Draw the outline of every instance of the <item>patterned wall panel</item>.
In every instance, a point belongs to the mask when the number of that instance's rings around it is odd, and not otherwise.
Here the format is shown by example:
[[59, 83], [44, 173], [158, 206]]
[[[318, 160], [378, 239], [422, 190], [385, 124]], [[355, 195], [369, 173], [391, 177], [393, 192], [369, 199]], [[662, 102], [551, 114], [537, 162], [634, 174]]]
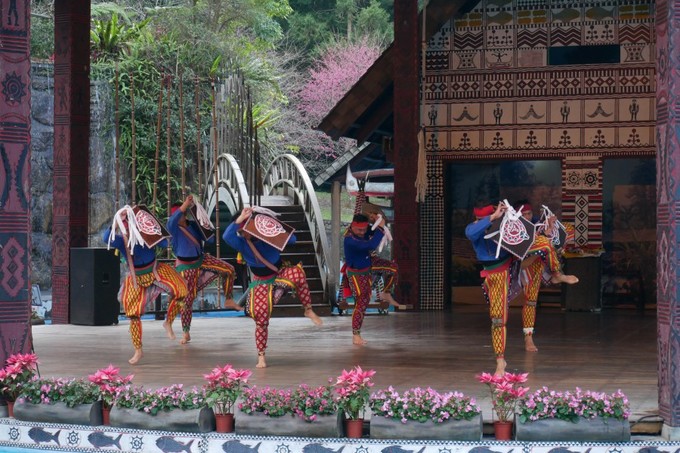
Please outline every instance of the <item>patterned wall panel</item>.
[[30, 290], [29, 269], [31, 245], [30, 240], [30, 131], [31, 127], [30, 106], [30, 62], [29, 53], [30, 31], [30, 0], [0, 0], [0, 197], [0, 364], [14, 352], [27, 352], [31, 349], [30, 330]]
[[678, 301], [679, 287], [678, 239], [677, 235], [678, 221], [680, 217], [680, 188], [678, 184], [680, 173], [677, 162], [680, 158], [680, 93], [680, 85], [676, 69], [680, 64], [680, 2], [661, 0], [656, 2], [656, 22], [657, 32], [656, 53], [657, 86], [656, 101], [657, 125], [656, 131], [658, 152], [657, 167], [657, 195], [658, 199], [657, 216], [657, 307], [659, 378], [659, 412], [665, 424], [678, 429], [680, 425], [680, 369], [677, 365], [680, 361], [680, 305]]
[[[443, 164], [431, 169], [442, 173], [431, 175], [432, 181], [443, 177], [444, 163], [461, 160], [508, 159], [561, 159], [563, 163], [563, 214], [579, 224], [578, 239], [582, 245], [602, 245], [602, 160], [607, 157], [652, 157], [656, 154], [655, 67], [656, 55], [653, 0], [591, 1], [539, 0], [482, 0], [470, 11], [447, 22], [429, 42], [426, 54], [427, 68], [423, 86], [426, 111], [436, 112], [429, 119], [428, 157]], [[437, 208], [422, 207], [422, 227], [434, 235], [438, 230], [433, 225], [440, 221]], [[444, 280], [443, 267], [432, 265], [423, 276], [424, 283]], [[439, 301], [429, 297], [431, 282], [421, 290], [421, 307], [436, 307]], [[445, 232], [441, 232], [438, 243], [443, 243]], [[428, 198], [426, 204], [440, 201]], [[572, 179], [566, 180], [567, 169]]]
[[439, 310], [444, 308], [444, 280], [437, 277], [444, 274], [445, 261], [444, 250], [439, 241], [445, 234], [444, 228], [445, 222], [443, 165], [441, 161], [429, 160], [427, 164], [428, 186], [425, 203], [421, 204], [421, 218], [434, 219], [435, 221], [423, 223], [420, 240], [421, 248], [421, 288], [427, 288], [428, 293], [426, 298], [422, 298], [421, 309], [426, 310]]

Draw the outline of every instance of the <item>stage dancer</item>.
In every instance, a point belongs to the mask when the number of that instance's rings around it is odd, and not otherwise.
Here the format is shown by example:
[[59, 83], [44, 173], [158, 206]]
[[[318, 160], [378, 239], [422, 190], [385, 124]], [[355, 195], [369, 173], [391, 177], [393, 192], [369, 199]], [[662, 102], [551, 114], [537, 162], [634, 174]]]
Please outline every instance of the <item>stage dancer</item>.
[[[490, 309], [492, 344], [496, 358], [496, 366], [495, 375], [504, 375], [507, 364], [504, 358], [507, 334], [506, 327], [508, 315], [508, 305], [510, 300], [519, 293], [519, 276], [521, 261], [502, 248], [496, 256], [497, 244], [493, 241], [484, 237], [487, 229], [493, 221], [502, 217], [508, 207], [503, 202], [495, 206], [483, 202], [474, 208], [475, 220], [466, 227], [466, 237], [471, 241], [477, 257], [483, 267], [481, 275], [484, 279], [482, 286], [483, 292]], [[577, 277], [562, 275], [554, 248], [549, 243], [547, 250], [543, 249], [547, 260], [555, 260], [549, 264], [552, 271], [551, 278], [552, 283], [567, 283], [572, 284], [578, 281]], [[542, 269], [543, 263], [537, 259]], [[543, 246], [534, 244], [539, 248]]]
[[[244, 310], [233, 300], [233, 290], [235, 271], [232, 265], [204, 252], [204, 238], [199, 225], [196, 221], [188, 221], [186, 214], [194, 204], [193, 195], [188, 195], [183, 203], [177, 203], [171, 209], [171, 215], [167, 223], [167, 229], [172, 236], [171, 241], [173, 251], [176, 257], [175, 268], [186, 281], [188, 292], [181, 311], [181, 319], [183, 336], [179, 343], [186, 344], [191, 340], [190, 332], [193, 310], [193, 303], [199, 291], [206, 287], [217, 278], [222, 278], [222, 290], [225, 296], [225, 308], [236, 310]], [[197, 212], [202, 214], [210, 227], [209, 219], [202, 207], [197, 206]], [[169, 313], [165, 321], [171, 326], [174, 320]], [[214, 242], [214, 235], [209, 240], [205, 242]]]
[[355, 300], [354, 309], [352, 315], [352, 322], [353, 344], [364, 345], [368, 342], [361, 337], [361, 329], [366, 310], [371, 298], [371, 252], [377, 248], [384, 236], [382, 228], [385, 220], [381, 219], [377, 225], [377, 229], [369, 231], [368, 217], [362, 214], [355, 214], [344, 238], [344, 247], [345, 263], [343, 270], [344, 278], [348, 285]]
[[[123, 305], [126, 315], [130, 320], [130, 335], [135, 352], [128, 362], [133, 365], [139, 362], [143, 355], [142, 342], [142, 328], [141, 317], [144, 313], [147, 304], [153, 302], [163, 291], [169, 295], [168, 316], [176, 316], [187, 293], [187, 287], [185, 281], [171, 265], [156, 262], [156, 247], [163, 249], [167, 247], [167, 239], [162, 239], [151, 247], [147, 246], [142, 234], [149, 224], [155, 226], [154, 230], [161, 231], [160, 225], [152, 215], [146, 211], [142, 214], [144, 221], [142, 225], [138, 225], [133, 207], [125, 206], [114, 215], [113, 225], [105, 230], [102, 237], [105, 242], [119, 251], [121, 259], [125, 261], [130, 269], [118, 293], [118, 299]], [[166, 320], [163, 325], [169, 339], [176, 339], [171, 327]]]
[[[381, 248], [379, 243], [378, 250], [374, 250], [371, 254], [371, 270], [375, 280], [381, 276], [383, 277], [384, 285], [378, 295], [378, 300], [387, 302], [389, 304], [380, 308], [387, 308], [391, 305], [397, 308], [401, 308], [400, 304], [394, 299], [391, 292], [396, 285], [398, 276], [398, 266], [396, 261], [382, 258], [378, 255]], [[385, 219], [383, 226], [383, 231], [385, 235], [382, 243], [392, 240], [390, 235], [388, 239], [388, 231], [386, 226], [386, 217], [379, 207], [368, 202], [364, 202], [362, 208], [363, 212], [368, 218], [371, 228], [375, 225], [379, 224], [382, 219]]]
[[[293, 266], [282, 262], [279, 250], [241, 229], [247, 221], [259, 208], [252, 208], [248, 207], [243, 209], [239, 216], [228, 226], [223, 235], [225, 242], [240, 253], [250, 269], [252, 278], [245, 309], [246, 315], [252, 318], [255, 322], [255, 339], [258, 355], [257, 368], [263, 368], [267, 366], [265, 356], [268, 337], [268, 328], [272, 310], [287, 289], [294, 290], [304, 309], [304, 316], [312, 320], [315, 325], [319, 326], [323, 323], [320, 317], [313, 311], [311, 297], [304, 270], [301, 263]], [[297, 238], [292, 234], [287, 244], [294, 244]]]
[[542, 283], [549, 284], [565, 283], [573, 284], [578, 282], [578, 278], [574, 276], [561, 274], [561, 267], [558, 254], [550, 238], [544, 233], [553, 230], [556, 218], [553, 214], [545, 218], [545, 225], [538, 225], [541, 220], [533, 215], [533, 209], [528, 201], [524, 200], [515, 204], [517, 212], [521, 209], [522, 216], [536, 225], [541, 227], [535, 235], [534, 242], [522, 262], [521, 269], [521, 283], [525, 297], [525, 301], [522, 308], [522, 316], [525, 350], [529, 352], [538, 352], [533, 337], [535, 326], [537, 301]]

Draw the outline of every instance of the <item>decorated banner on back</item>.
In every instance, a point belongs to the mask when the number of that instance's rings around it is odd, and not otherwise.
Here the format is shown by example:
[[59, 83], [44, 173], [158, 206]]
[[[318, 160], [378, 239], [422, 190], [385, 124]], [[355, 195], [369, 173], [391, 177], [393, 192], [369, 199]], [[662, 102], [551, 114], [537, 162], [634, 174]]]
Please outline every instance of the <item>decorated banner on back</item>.
[[246, 232], [281, 251], [282, 252], [295, 230], [293, 227], [278, 220], [271, 216], [260, 213], [254, 213], [246, 222], [241, 229]]
[[555, 218], [552, 228], [547, 228], [549, 218], [556, 217], [547, 206], [543, 205], [542, 208], [542, 214], [537, 227], [537, 234], [543, 234], [548, 237], [556, 249], [563, 248], [567, 241], [568, 235], [565, 226], [560, 221]]
[[507, 208], [502, 218], [494, 220], [486, 231], [485, 238], [491, 239], [504, 249], [520, 259], [523, 259], [534, 242], [536, 231], [535, 225], [521, 215], [521, 211], [515, 211], [505, 199], [504, 202]]
[[138, 231], [147, 247], [152, 248], [164, 239], [171, 237], [170, 233], [167, 230], [149, 210], [145, 205], [137, 205], [132, 208], [134, 213]]

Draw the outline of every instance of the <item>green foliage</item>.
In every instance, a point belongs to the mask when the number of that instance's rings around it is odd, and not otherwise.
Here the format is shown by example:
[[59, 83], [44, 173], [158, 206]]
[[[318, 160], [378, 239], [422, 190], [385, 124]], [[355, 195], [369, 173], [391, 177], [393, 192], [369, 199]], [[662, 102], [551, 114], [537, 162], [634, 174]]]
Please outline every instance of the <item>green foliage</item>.
[[98, 386], [83, 379], [43, 378], [45, 379], [35, 379], [30, 381], [22, 387], [20, 398], [24, 398], [28, 402], [35, 404], [53, 404], [57, 402], [65, 403], [68, 407], [72, 407], [82, 404], [91, 404], [100, 399], [100, 391]]
[[128, 51], [132, 41], [139, 38], [150, 21], [150, 17], [139, 22], [129, 25], [121, 21], [120, 23], [118, 14], [114, 12], [110, 19], [93, 19], [93, 27], [90, 32], [91, 40], [91, 52], [94, 58], [115, 58], [119, 53]]

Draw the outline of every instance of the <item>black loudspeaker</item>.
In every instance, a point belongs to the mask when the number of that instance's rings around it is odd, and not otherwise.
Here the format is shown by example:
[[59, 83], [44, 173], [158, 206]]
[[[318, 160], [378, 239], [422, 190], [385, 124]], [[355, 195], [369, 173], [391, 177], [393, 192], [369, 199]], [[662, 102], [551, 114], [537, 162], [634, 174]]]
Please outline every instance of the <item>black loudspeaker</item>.
[[70, 248], [70, 323], [82, 325], [106, 325], [117, 324], [120, 308], [117, 296], [120, 285], [120, 262], [113, 249], [109, 250], [105, 248]]

